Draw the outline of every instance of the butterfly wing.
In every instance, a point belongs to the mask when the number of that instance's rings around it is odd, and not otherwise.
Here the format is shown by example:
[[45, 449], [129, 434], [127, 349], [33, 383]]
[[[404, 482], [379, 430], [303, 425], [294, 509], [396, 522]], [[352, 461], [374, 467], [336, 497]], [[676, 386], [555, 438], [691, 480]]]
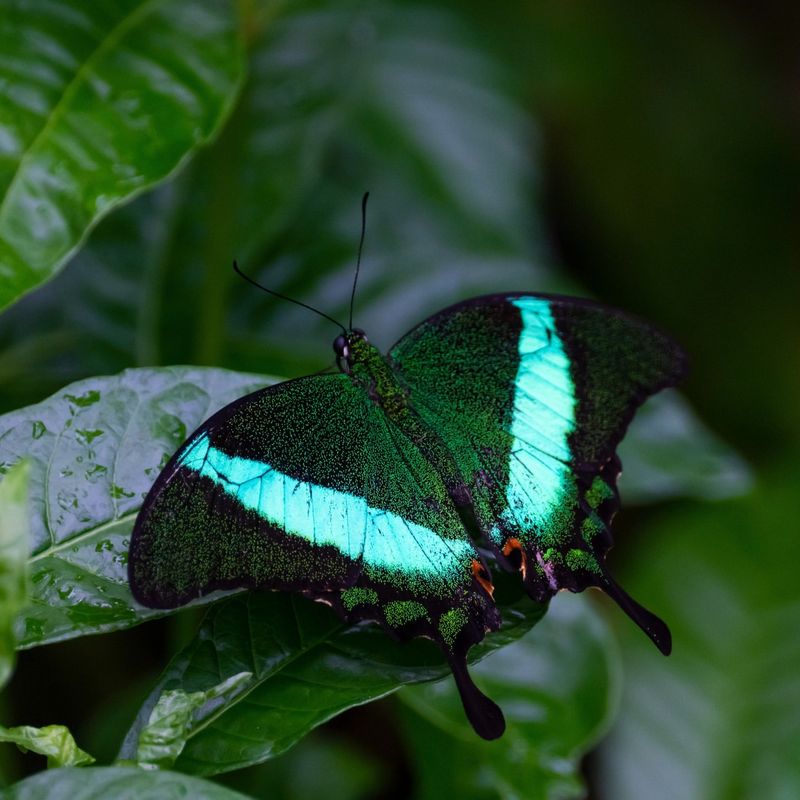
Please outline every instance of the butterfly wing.
[[295, 590], [332, 605], [348, 620], [374, 619], [402, 638], [424, 635], [438, 642], [449, 659], [471, 721], [481, 735], [491, 739], [501, 734], [504, 726], [500, 710], [473, 685], [466, 671], [466, 651], [501, 621], [482, 576], [487, 574], [440, 477], [410, 440], [392, 424], [376, 403], [344, 374], [310, 376], [269, 387], [230, 404], [198, 429], [173, 457], [148, 494], [135, 525], [130, 549], [129, 578], [134, 597], [147, 606], [173, 607], [216, 589], [243, 587]]
[[528, 593], [540, 601], [562, 588], [577, 591], [596, 585], [608, 592], [665, 653], [670, 651], [670, 634], [663, 622], [632, 600], [613, 580], [602, 562], [612, 542], [608, 526], [618, 506], [616, 480], [621, 467], [615, 451], [635, 411], [648, 395], [677, 382], [684, 372], [684, 355], [671, 340], [645, 323], [595, 303], [565, 297], [509, 294], [477, 298], [446, 309], [420, 324], [391, 348], [390, 358], [400, 381], [407, 386], [412, 403], [427, 423], [439, 431], [447, 443], [468, 486], [479, 527], [502, 564], [521, 569]]

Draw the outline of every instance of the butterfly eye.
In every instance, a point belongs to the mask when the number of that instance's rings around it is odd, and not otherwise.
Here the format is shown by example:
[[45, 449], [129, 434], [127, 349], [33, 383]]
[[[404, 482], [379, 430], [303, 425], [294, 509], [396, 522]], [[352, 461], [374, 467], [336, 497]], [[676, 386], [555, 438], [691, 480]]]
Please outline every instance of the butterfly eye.
[[347, 339], [344, 335], [340, 335], [333, 341], [333, 347], [334, 351], [338, 357], [345, 357], [348, 349], [348, 343]]
[[360, 339], [365, 340], [363, 341], [368, 341], [367, 338], [366, 334], [363, 330], [358, 328], [354, 328], [352, 332]]

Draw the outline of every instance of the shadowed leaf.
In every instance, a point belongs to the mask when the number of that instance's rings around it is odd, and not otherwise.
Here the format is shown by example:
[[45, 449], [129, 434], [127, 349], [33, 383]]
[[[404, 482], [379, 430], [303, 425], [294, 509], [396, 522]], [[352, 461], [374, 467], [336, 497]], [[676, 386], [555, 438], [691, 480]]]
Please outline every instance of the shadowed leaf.
[[719, 499], [744, 494], [752, 488], [753, 476], [749, 466], [736, 452], [711, 432], [695, 414], [680, 394], [674, 390], [668, 390], [647, 400], [637, 413], [618, 451], [623, 465], [619, 488], [624, 502], [645, 503], [676, 497], [691, 497], [701, 499]]
[[441, 797], [546, 800], [583, 797], [585, 790], [579, 769], [581, 756], [599, 739], [611, 722], [619, 690], [620, 677], [617, 651], [608, 629], [585, 596], [562, 594], [553, 600], [549, 612], [537, 626], [517, 642], [487, 658], [472, 671], [506, 711], [507, 730], [499, 742], [485, 742], [477, 739], [463, 717], [457, 693], [449, 680], [407, 688], [398, 694], [409, 710], [406, 715], [409, 744], [415, 754], [419, 800], [434, 800]]
[[[800, 797], [800, 638], [800, 604], [797, 591], [797, 566], [800, 561], [800, 539], [796, 534], [800, 472], [794, 457], [763, 475], [763, 482], [747, 497], [714, 504], [686, 504], [666, 512], [651, 526], [646, 545], [646, 557], [636, 558], [624, 579], [634, 592], [645, 587], [655, 605], [671, 623], [675, 651], [668, 661], [655, 657], [621, 626], [627, 673], [619, 721], [602, 752], [601, 773], [609, 798], [669, 800], [677, 796], [714, 800]], [[654, 775], [670, 775], [670, 781], [653, 781]]]
[[[246, 671], [252, 674], [221, 702], [208, 703], [196, 712], [183, 730], [185, 745], [174, 766], [187, 773], [209, 775], [246, 767], [283, 753], [317, 726], [345, 710], [393, 692], [403, 684], [435, 679], [450, 674], [441, 652], [431, 641], [419, 639], [399, 644], [373, 623], [346, 627], [329, 608], [285, 593], [249, 592], [213, 605], [194, 640], [171, 662], [140, 712], [119, 755], [123, 758], [134, 758], [138, 740], [153, 710], [166, 694], [177, 690], [189, 694], [204, 691]], [[547, 608], [526, 600], [502, 607], [503, 626], [471, 650], [471, 662], [516, 640], [538, 622]]]

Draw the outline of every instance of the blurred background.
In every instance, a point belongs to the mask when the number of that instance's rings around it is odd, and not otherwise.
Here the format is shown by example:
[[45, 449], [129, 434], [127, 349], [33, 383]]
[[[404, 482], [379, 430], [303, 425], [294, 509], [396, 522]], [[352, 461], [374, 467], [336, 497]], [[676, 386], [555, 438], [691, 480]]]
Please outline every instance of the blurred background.
[[[520, 289], [584, 294], [638, 314], [672, 334], [690, 354], [691, 372], [681, 393], [653, 412], [629, 455], [612, 564], [623, 586], [672, 626], [675, 653], [665, 660], [619, 612], [593, 597], [610, 677], [585, 689], [604, 709], [589, 733], [558, 751], [549, 768], [561, 781], [532, 776], [528, 789], [469, 771], [472, 743], [447, 742], [424, 713], [425, 689], [349, 711], [276, 760], [221, 779], [257, 797], [397, 798], [402, 797], [575, 797], [583, 791], [571, 765], [575, 760], [589, 796], [598, 800], [800, 798], [800, 452], [800, 59], [800, 12], [795, 4], [700, 1], [644, 4], [626, 0], [488, 4], [478, 2], [270, 3], [246, 0], [237, 9], [248, 74], [220, 135], [165, 182], [105, 217], [61, 274], [0, 317], [0, 402], [4, 412], [41, 400], [72, 380], [133, 367], [197, 363], [292, 378], [330, 364], [335, 328], [313, 315], [254, 291], [230, 272], [232, 258], [267, 285], [340, 317], [346, 315], [359, 232], [361, 194], [372, 192], [355, 320], [384, 349], [429, 312], [473, 294]], [[189, 613], [122, 632], [24, 652], [4, 706], [8, 717], [29, 724], [68, 723], [82, 746], [107, 760], [169, 655], [190, 635], [197, 618]], [[7, 781], [39, 766], [4, 749], [1, 761]], [[473, 777], [444, 783], [431, 752]]]

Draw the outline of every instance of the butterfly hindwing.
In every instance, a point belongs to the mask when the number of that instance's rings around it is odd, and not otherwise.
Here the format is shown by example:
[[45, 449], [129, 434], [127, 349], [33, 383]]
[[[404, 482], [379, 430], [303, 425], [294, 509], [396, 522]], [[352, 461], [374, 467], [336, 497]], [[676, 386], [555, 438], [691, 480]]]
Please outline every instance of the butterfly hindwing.
[[612, 540], [607, 526], [618, 506], [616, 481], [620, 466], [615, 451], [636, 408], [651, 394], [678, 381], [683, 371], [683, 355], [667, 337], [640, 321], [588, 301], [544, 295], [498, 295], [474, 299], [442, 311], [416, 327], [393, 347], [389, 355], [398, 378], [407, 388], [411, 401], [427, 424], [438, 430], [450, 449], [467, 484], [480, 529], [501, 562], [521, 570], [529, 595], [541, 601], [562, 587], [577, 592], [593, 584], [607, 590], [663, 650], [669, 651], [669, 632], [661, 621], [639, 606], [613, 582], [602, 562]]
[[347, 620], [376, 619], [400, 638], [423, 635], [438, 641], [453, 667], [471, 720], [482, 735], [492, 739], [502, 733], [502, 716], [494, 704], [478, 692], [466, 674], [466, 651], [500, 623], [499, 614], [479, 575], [486, 574], [480, 556], [466, 532], [441, 477], [407, 434], [393, 423], [375, 402], [345, 374], [309, 376], [273, 386], [236, 401], [211, 418], [178, 450], [151, 490], [137, 520], [131, 544], [130, 581], [135, 598], [149, 606], [173, 607], [216, 589], [242, 587], [293, 590], [333, 605]]

